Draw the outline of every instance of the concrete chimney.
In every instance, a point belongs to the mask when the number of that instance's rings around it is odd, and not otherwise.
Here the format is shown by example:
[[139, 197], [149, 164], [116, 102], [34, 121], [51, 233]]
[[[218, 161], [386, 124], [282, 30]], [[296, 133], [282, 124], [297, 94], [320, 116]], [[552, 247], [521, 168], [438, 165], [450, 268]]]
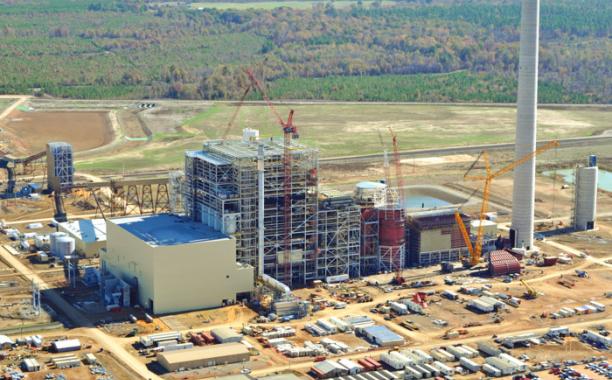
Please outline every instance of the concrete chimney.
[[[536, 148], [538, 57], [540, 0], [522, 0], [521, 17], [519, 67], [517, 106], [517, 119], [515, 144], [515, 160], [533, 152]], [[528, 249], [533, 249], [535, 188], [535, 158], [533, 158], [514, 169], [514, 177], [512, 223], [511, 237], [515, 246], [523, 246]]]

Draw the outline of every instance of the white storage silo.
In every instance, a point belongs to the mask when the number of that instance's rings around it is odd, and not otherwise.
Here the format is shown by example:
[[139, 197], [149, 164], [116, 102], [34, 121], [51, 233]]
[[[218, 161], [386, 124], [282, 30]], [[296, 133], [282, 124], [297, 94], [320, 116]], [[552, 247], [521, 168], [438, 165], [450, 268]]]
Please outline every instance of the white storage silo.
[[598, 170], [597, 166], [590, 166], [586, 167], [576, 167], [575, 187], [574, 226], [576, 230], [589, 230], [593, 229], [595, 225], [597, 197]]
[[64, 260], [64, 257], [72, 255], [75, 250], [75, 239], [71, 237], [67, 236], [61, 236], [56, 239], [56, 251], [55, 255]]
[[357, 183], [354, 192], [354, 197], [357, 204], [364, 205], [371, 205], [375, 207], [379, 207], [383, 206], [386, 202], [386, 193], [387, 185], [383, 183], [377, 182], [364, 181]]
[[49, 250], [50, 248], [50, 242], [49, 235], [37, 235], [35, 238], [35, 244], [38, 249], [43, 250]]
[[57, 253], [57, 239], [61, 237], [66, 237], [67, 235], [66, 233], [62, 232], [54, 232], [49, 235], [49, 239], [50, 251], [52, 255], [56, 255]]

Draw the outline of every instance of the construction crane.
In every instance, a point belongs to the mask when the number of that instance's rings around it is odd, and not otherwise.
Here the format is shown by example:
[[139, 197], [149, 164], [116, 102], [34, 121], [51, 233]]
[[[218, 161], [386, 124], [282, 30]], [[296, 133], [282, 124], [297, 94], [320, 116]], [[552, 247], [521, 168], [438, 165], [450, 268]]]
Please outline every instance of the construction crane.
[[[391, 127], [388, 127], [389, 131], [392, 137], [393, 150], [394, 158], [396, 181], [397, 192], [398, 196], [398, 204], [401, 210], [405, 201], [404, 194], [404, 183], [401, 166], [401, 159], [400, 157], [397, 136]], [[401, 264], [398, 264], [396, 268], [395, 278], [394, 279], [396, 284], [404, 284], [403, 271]], [[401, 263], [401, 259], [398, 260], [396, 256], [393, 260], [394, 264], [395, 263]]]
[[401, 207], [404, 203], [404, 182], [401, 165], [401, 159], [399, 151], [399, 147], [398, 143], [397, 136], [391, 127], [388, 127], [389, 130], [392, 137], [393, 148], [394, 160], [396, 175], [397, 190], [399, 198], [399, 204]]
[[234, 110], [226, 127], [223, 132], [221, 138], [224, 142], [226, 140], [232, 128], [236, 118], [247, 96], [251, 91], [255, 85], [255, 84], [251, 78], [252, 77], [254, 78], [253, 74], [249, 75], [249, 71], [248, 68], [245, 72], [250, 80], [245, 90], [239, 100]]
[[[464, 175], [464, 180], [469, 180], [484, 181], [481, 209], [479, 215], [479, 222], [475, 245], [473, 246], [462, 219], [457, 211], [455, 215], [456, 221], [461, 231], [465, 242], [470, 252], [470, 265], [474, 266], [478, 264], [481, 257], [484, 231], [483, 224], [488, 207], [491, 186], [493, 179], [503, 175], [511, 171], [516, 167], [532, 159], [538, 155], [551, 149], [560, 146], [559, 141], [554, 140], [543, 145], [532, 152], [496, 171], [492, 173], [489, 157], [487, 152], [483, 151], [469, 168]], [[481, 158], [484, 160], [486, 174], [483, 176], [470, 176], [469, 174]]]
[[527, 299], [536, 299], [538, 296], [539, 295], [537, 291], [523, 280], [524, 279], [520, 279], [520, 283], [526, 288], [526, 293], [525, 291], [524, 297]]
[[[284, 241], [284, 272], [286, 284], [291, 284], [292, 280], [291, 251], [292, 195], [292, 158], [291, 149], [292, 140], [300, 138], [297, 128], [293, 123], [294, 109], [290, 110], [289, 114], [285, 122], [267, 95], [264, 87], [256, 77], [251, 69], [246, 69], [245, 72], [250, 81], [250, 85], [257, 89], [282, 128], [284, 139], [283, 163], [284, 173], [283, 183], [284, 199], [284, 218], [283, 223], [284, 227], [283, 231]], [[229, 124], [227, 129], [231, 129], [231, 124]], [[245, 98], [248, 91], [245, 91]]]
[[379, 129], [378, 134], [380, 143], [383, 150], [383, 168], [384, 178], [386, 186], [385, 201], [385, 206], [390, 206], [394, 205], [397, 200], [397, 194], [393, 190], [391, 183], [390, 164], [389, 162], [388, 151], [380, 130]]

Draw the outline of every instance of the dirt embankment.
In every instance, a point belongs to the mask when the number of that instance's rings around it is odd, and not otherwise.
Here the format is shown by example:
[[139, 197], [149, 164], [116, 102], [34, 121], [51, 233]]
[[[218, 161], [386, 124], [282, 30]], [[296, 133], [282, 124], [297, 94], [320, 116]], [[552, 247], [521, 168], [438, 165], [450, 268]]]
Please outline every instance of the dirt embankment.
[[113, 132], [109, 122], [107, 112], [95, 111], [72, 112], [68, 111], [26, 112], [16, 110], [1, 122], [2, 133], [4, 140], [8, 142], [11, 154], [18, 156], [32, 154], [44, 150], [48, 141], [64, 141], [72, 144], [75, 151], [84, 151], [108, 144], [113, 139]]

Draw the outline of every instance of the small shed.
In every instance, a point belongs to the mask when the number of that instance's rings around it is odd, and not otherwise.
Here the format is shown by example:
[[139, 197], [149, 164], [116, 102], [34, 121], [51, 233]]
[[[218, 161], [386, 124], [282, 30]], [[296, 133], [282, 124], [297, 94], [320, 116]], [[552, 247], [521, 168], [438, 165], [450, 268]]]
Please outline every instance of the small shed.
[[77, 339], [68, 339], [64, 340], [61, 340], [55, 341], [51, 343], [51, 347], [52, 351], [57, 352], [62, 352], [77, 351], [81, 349], [81, 342]]
[[378, 325], [374, 325], [376, 326], [371, 326], [360, 329], [360, 332], [365, 336], [367, 340], [382, 347], [395, 346], [404, 344], [404, 338], [388, 329], [387, 327]]
[[10, 348], [14, 345], [14, 341], [7, 336], [5, 335], [0, 335], [0, 349], [5, 349]]
[[84, 362], [87, 364], [92, 365], [97, 363], [97, 359], [95, 355], [92, 353], [86, 353], [84, 356]]
[[41, 367], [40, 363], [34, 358], [27, 358], [22, 361], [21, 366], [23, 371], [28, 372], [33, 372], [40, 371]]
[[221, 327], [210, 330], [215, 339], [219, 343], [238, 343], [242, 340], [243, 336], [239, 333], [232, 329], [228, 327]]

